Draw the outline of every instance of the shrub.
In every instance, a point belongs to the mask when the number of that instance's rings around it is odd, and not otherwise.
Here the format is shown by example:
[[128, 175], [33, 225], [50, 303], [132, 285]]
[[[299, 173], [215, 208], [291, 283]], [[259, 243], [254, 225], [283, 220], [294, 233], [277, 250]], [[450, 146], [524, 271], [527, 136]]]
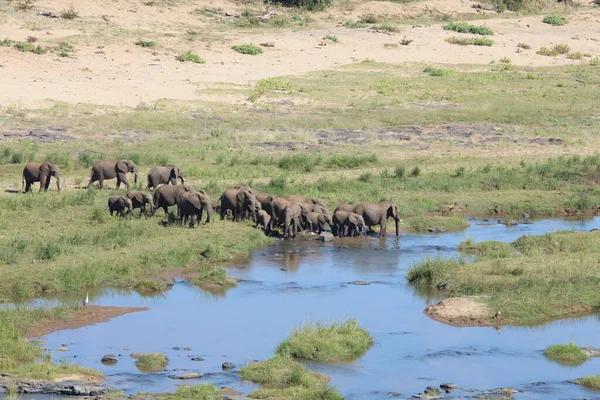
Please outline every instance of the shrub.
[[283, 6], [300, 8], [304, 9], [308, 11], [322, 11], [332, 6], [332, 0], [276, 0], [275, 2], [283, 5]]
[[290, 18], [284, 15], [278, 15], [269, 20], [269, 23], [274, 26], [281, 27], [286, 27], [290, 25], [291, 23]]
[[561, 362], [570, 363], [579, 363], [583, 362], [588, 359], [588, 356], [584, 353], [582, 349], [573, 343], [565, 345], [553, 345], [547, 348], [544, 354], [550, 359]]
[[431, 67], [433, 66], [427, 66], [422, 72], [429, 73], [431, 77], [432, 76], [442, 76], [449, 75], [452, 71], [439, 68]]
[[403, 178], [405, 174], [406, 170], [407, 169], [403, 166], [397, 166], [394, 171], [394, 176], [397, 178]]
[[580, 52], [568, 52], [566, 56], [567, 58], [572, 59], [578, 60], [583, 59], [583, 54]]
[[37, 0], [21, 0], [17, 2], [17, 4], [16, 9], [22, 11], [28, 11], [33, 9]]
[[420, 175], [421, 171], [420, 167], [416, 166], [411, 170], [410, 176], [416, 177]]
[[241, 45], [236, 45], [232, 46], [232, 49], [237, 52], [241, 54], [255, 55], [262, 54], [263, 52], [262, 48], [252, 44], [243, 44]]
[[356, 22], [349, 20], [343, 24], [344, 27], [349, 28], [363, 28], [367, 26], [365, 23], [360, 22]]
[[543, 22], [554, 26], [560, 26], [565, 25], [569, 22], [568, 21], [564, 16], [554, 15], [548, 15], [543, 18]]
[[446, 42], [453, 44], [463, 45], [464, 46], [468, 45], [487, 46], [493, 46], [493, 40], [486, 38], [479, 37], [475, 38], [461, 38], [452, 36], [447, 38], [446, 37]]
[[379, 18], [377, 15], [370, 13], [368, 14], [364, 14], [360, 16], [359, 21], [360, 23], [367, 24], [374, 24], [379, 22]]
[[46, 260], [50, 261], [54, 260], [59, 257], [62, 253], [62, 249], [59, 245], [52, 243], [47, 242], [40, 246], [36, 252], [36, 258], [42, 260]]
[[181, 62], [191, 62], [199, 64], [204, 64], [205, 62], [200, 56], [190, 51], [187, 51], [187, 52], [179, 54], [175, 59]]
[[64, 19], [74, 19], [79, 17], [77, 10], [76, 12], [71, 6], [71, 8], [63, 10], [60, 13], [60, 17]]
[[367, 331], [360, 327], [357, 319], [348, 319], [341, 322], [335, 321], [331, 324], [321, 322], [304, 324], [293, 329], [289, 338], [278, 346], [276, 353], [281, 356], [287, 356], [305, 360], [328, 361], [343, 361], [355, 359], [363, 355], [370, 348], [374, 341]]
[[452, 22], [442, 27], [444, 30], [455, 31], [461, 33], [468, 33], [480, 35], [493, 35], [493, 31], [486, 27], [482, 26], [478, 26], [465, 23], [460, 23]]
[[325, 36], [325, 39], [328, 39], [336, 43], [338, 43], [339, 40], [337, 36], [328, 34], [328, 35]]
[[8, 38], [4, 38], [6, 39], [0, 40], [0, 46], [5, 47], [10, 47], [12, 45], [13, 41]]
[[413, 41], [414, 40], [408, 39], [407, 40], [405, 36], [400, 42], [401, 45], [406, 46], [410, 45]]
[[470, 44], [471, 43], [471, 39], [467, 38], [461, 38], [453, 36], [445, 38], [445, 41], [452, 44], [456, 44], [466, 46]]
[[16, 42], [15, 44], [15, 48], [23, 52], [30, 52], [38, 54], [43, 54], [47, 52], [47, 49], [39, 45], [35, 46], [29, 43], [23, 42]]
[[146, 353], [144, 354], [140, 354], [136, 361], [136, 366], [140, 371], [145, 373], [161, 371], [168, 365], [168, 358], [164, 354], [160, 353]]
[[135, 44], [139, 46], [144, 47], [152, 48], [156, 46], [156, 43], [153, 41], [148, 41], [140, 40], [135, 43]]
[[408, 271], [406, 276], [409, 282], [414, 283], [426, 283], [430, 284], [440, 280], [442, 278], [453, 269], [457, 268], [465, 264], [465, 261], [461, 258], [454, 258], [446, 259], [436, 256], [433, 258], [428, 257], [412, 266]]
[[471, 39], [471, 43], [470, 44], [478, 46], [487, 46], [489, 47], [493, 45], [493, 40], [486, 38], [476, 37], [478, 38]]
[[373, 28], [380, 31], [391, 32], [395, 32], [397, 31], [397, 27], [393, 25], [386, 21], [382, 24], [378, 26], [374, 26]]

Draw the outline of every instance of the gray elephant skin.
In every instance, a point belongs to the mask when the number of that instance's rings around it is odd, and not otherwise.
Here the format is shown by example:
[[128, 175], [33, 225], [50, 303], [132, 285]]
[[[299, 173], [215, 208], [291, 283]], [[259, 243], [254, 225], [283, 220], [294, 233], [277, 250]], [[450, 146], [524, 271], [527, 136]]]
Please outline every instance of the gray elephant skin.
[[233, 188], [225, 191], [219, 199], [221, 219], [224, 219], [230, 209], [230, 211], [234, 221], [244, 218], [246, 215], [250, 215], [253, 221], [256, 221], [256, 213], [261, 207], [254, 194], [244, 188], [240, 189]]
[[57, 165], [49, 161], [46, 161], [42, 163], [34, 162], [30, 162], [24, 167], [22, 180], [25, 187], [25, 192], [29, 192], [33, 183], [40, 182], [40, 192], [43, 190], [47, 191], [50, 185], [51, 177], [54, 176], [56, 180], [58, 190], [60, 193], [60, 170]]
[[270, 231], [270, 223], [271, 217], [267, 211], [263, 209], [262, 209], [257, 212], [257, 219], [255, 227], [262, 227], [262, 228], [267, 235]]
[[148, 193], [144, 191], [130, 190], [126, 195], [132, 202], [134, 210], [138, 208], [140, 209], [140, 216], [147, 211], [146, 207], [148, 204], [150, 213], [153, 213], [155, 207], [154, 202], [152, 196]]
[[356, 213], [360, 215], [364, 218], [366, 226], [370, 228], [377, 225], [380, 225], [379, 237], [384, 237], [387, 232], [387, 218], [393, 218], [395, 222], [395, 228], [396, 236], [399, 236], [399, 222], [400, 220], [397, 206], [391, 202], [385, 201], [378, 203], [360, 203], [355, 205], [347, 204], [342, 204], [336, 208], [336, 210], [347, 211]]
[[116, 188], [119, 189], [121, 182], [124, 183], [127, 188], [129, 188], [129, 183], [126, 176], [127, 173], [134, 173], [134, 182], [137, 183], [137, 168], [133, 160], [121, 159], [119, 160], [102, 160], [93, 165], [91, 175], [90, 181], [87, 186], [89, 189], [96, 180], [99, 184], [99, 188], [102, 188], [104, 180], [117, 179], [117, 183]]
[[320, 212], [308, 212], [307, 215], [307, 219], [308, 231], [320, 233], [324, 230], [325, 224], [329, 225], [333, 231], [333, 223], [331, 217], [327, 214]]
[[155, 207], [152, 215], [155, 214], [157, 209], [162, 208], [167, 215], [168, 213], [168, 207], [176, 205], [178, 206], [178, 215], [179, 213], [179, 204], [184, 193], [189, 192], [196, 192], [193, 188], [187, 185], [163, 185], [158, 188], [154, 193], [153, 199]]
[[107, 207], [110, 212], [111, 216], [112, 216], [114, 212], [118, 212], [116, 214], [122, 217], [127, 214], [132, 216], [133, 210], [133, 206], [132, 202], [128, 197], [120, 195], [114, 195], [109, 197], [108, 202], [108, 207]]
[[188, 217], [190, 218], [190, 227], [193, 228], [196, 222], [195, 218], [197, 217], [197, 223], [200, 225], [204, 211], [206, 211], [206, 223], [210, 223], [211, 219], [212, 207], [210, 198], [205, 194], [201, 192], [184, 192], [179, 202], [179, 210], [180, 222], [187, 221]]
[[148, 189], [156, 188], [162, 184], [166, 184], [177, 185], [177, 179], [180, 179], [182, 185], [185, 184], [183, 172], [180, 168], [172, 165], [162, 166], [155, 167], [151, 169], [147, 176]]
[[365, 221], [362, 216], [356, 213], [351, 212], [347, 211], [338, 210], [335, 211], [332, 219], [334, 232], [333, 231], [334, 235], [338, 235], [339, 237], [343, 237], [349, 234], [352, 236], [357, 233], [366, 234], [366, 226]]

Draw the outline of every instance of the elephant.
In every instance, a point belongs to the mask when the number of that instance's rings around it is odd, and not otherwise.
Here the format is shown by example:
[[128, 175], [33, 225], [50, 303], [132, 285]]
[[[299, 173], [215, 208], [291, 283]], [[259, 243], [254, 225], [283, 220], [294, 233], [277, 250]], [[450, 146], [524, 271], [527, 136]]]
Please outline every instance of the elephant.
[[336, 234], [340, 237], [343, 237], [349, 234], [352, 236], [358, 232], [364, 235], [366, 225], [364, 220], [362, 216], [356, 213], [338, 210], [334, 212], [332, 221], [333, 225], [334, 234]]
[[322, 208], [313, 211], [323, 212], [319, 210], [325, 210], [328, 215], [329, 213], [326, 204], [324, 200], [318, 198], [314, 198], [300, 195], [287, 195], [282, 198], [284, 198], [292, 202], [298, 202], [307, 205], [320, 205]]
[[195, 227], [195, 217], [198, 216], [197, 223], [200, 225], [204, 211], [206, 210], [206, 223], [210, 223], [211, 219], [212, 207], [210, 198], [204, 192], [184, 192], [179, 200], [179, 215], [181, 223], [189, 217], [191, 218], [190, 223], [190, 228]]
[[301, 215], [305, 210], [301, 203], [295, 202], [288, 202], [283, 208], [279, 210], [278, 216], [279, 222], [283, 221], [284, 227], [283, 234], [284, 232], [284, 237], [291, 238], [296, 238], [298, 232], [301, 228]]
[[23, 176], [22, 181], [25, 188], [25, 192], [31, 191], [31, 187], [34, 182], [40, 182], [40, 192], [43, 190], [47, 191], [50, 185], [51, 177], [54, 176], [56, 180], [58, 190], [60, 193], [60, 170], [57, 165], [50, 161], [46, 161], [42, 163], [32, 162], [27, 163], [23, 171]]
[[234, 221], [243, 218], [246, 214], [252, 216], [252, 220], [256, 222], [256, 212], [261, 209], [260, 203], [256, 199], [255, 195], [251, 193], [246, 189], [237, 189], [233, 188], [225, 191], [221, 196], [219, 200], [220, 206], [220, 211], [221, 219], [224, 219], [230, 209]]
[[384, 237], [387, 232], [387, 219], [391, 217], [395, 222], [395, 228], [396, 236], [399, 236], [399, 223], [400, 219], [398, 213], [398, 207], [390, 202], [386, 201], [383, 201], [379, 203], [360, 203], [355, 206], [352, 211], [360, 215], [364, 218], [366, 226], [370, 228], [376, 225], [380, 225], [379, 238]]
[[177, 205], [179, 210], [179, 203], [184, 193], [189, 192], [196, 192], [193, 188], [187, 185], [163, 185], [158, 188], [154, 193], [153, 197], [154, 203], [154, 209], [152, 215], [154, 215], [158, 208], [162, 208], [168, 216], [168, 207], [172, 206]]
[[324, 213], [318, 212], [308, 212], [307, 217], [308, 229], [312, 232], [316, 231], [320, 234], [324, 229], [325, 224], [328, 224], [333, 230], [332, 226], [333, 224], [332, 220], [330, 216]]
[[108, 208], [112, 217], [114, 211], [118, 213], [116, 214], [124, 218], [125, 214], [124, 212], [125, 210], [129, 215], [133, 215], [133, 205], [131, 199], [125, 196], [118, 195], [114, 195], [109, 197], [108, 202]]
[[263, 209], [262, 209], [257, 212], [257, 219], [255, 227], [261, 226], [264, 231], [267, 235], [270, 231], [270, 225], [271, 217], [268, 212]]
[[269, 221], [269, 230], [272, 229], [271, 223], [272, 217], [272, 204], [273, 202], [277, 197], [273, 195], [267, 193], [261, 192], [259, 192], [255, 195], [257, 200], [261, 205], [261, 209], [263, 210], [270, 216]]
[[157, 188], [161, 184], [166, 184], [177, 185], [177, 179], [181, 179], [181, 184], [184, 185], [185, 184], [183, 172], [180, 168], [172, 165], [165, 166], [153, 167], [150, 171], [147, 176], [148, 189]]
[[152, 196], [148, 193], [143, 191], [134, 190], [130, 190], [126, 195], [132, 202], [133, 206], [133, 209], [140, 208], [140, 217], [144, 213], [146, 213], [146, 205], [149, 205], [151, 214], [152, 212], [153, 214], [155, 206]]
[[99, 188], [102, 188], [104, 180], [113, 179], [117, 178], [117, 185], [116, 187], [118, 190], [122, 181], [128, 189], [130, 187], [126, 177], [126, 173], [134, 173], [134, 180], [136, 184], [138, 175], [136, 164], [131, 160], [121, 159], [119, 160], [102, 160], [93, 165], [92, 169], [91, 178], [86, 188], [90, 188], [95, 181], [99, 181]]

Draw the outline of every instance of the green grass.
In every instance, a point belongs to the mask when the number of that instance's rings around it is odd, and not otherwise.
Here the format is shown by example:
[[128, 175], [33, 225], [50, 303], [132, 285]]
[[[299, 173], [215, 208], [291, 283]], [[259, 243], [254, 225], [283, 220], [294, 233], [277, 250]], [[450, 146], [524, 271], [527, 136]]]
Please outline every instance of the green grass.
[[39, 45], [36, 46], [30, 43], [24, 42], [16, 42], [14, 46], [18, 50], [22, 52], [29, 52], [37, 54], [42, 54], [46, 53], [48, 49]]
[[240, 369], [240, 375], [242, 379], [256, 383], [261, 385], [261, 389], [248, 394], [248, 398], [306, 399], [329, 400], [340, 400], [344, 398], [336, 391], [328, 386], [327, 382], [322, 378], [314, 375], [310, 373], [300, 364], [287, 357], [276, 356], [266, 361], [251, 363]]
[[141, 47], [151, 48], [156, 47], [156, 43], [153, 41], [148, 41], [140, 40], [135, 43], [135, 44]]
[[237, 282], [233, 279], [228, 276], [226, 270], [222, 268], [218, 267], [210, 267], [200, 272], [198, 276], [193, 279], [191, 282], [202, 287], [229, 287], [236, 286]]
[[180, 61], [181, 62], [190, 62], [198, 64], [204, 64], [205, 62], [200, 56], [190, 51], [187, 51], [176, 56], [176, 60]]
[[567, 18], [563, 16], [555, 15], [548, 15], [543, 18], [543, 22], [554, 26], [559, 26], [566, 25], [568, 22]]
[[465, 253], [477, 255], [480, 258], [506, 258], [515, 254], [515, 249], [508, 243], [496, 241], [487, 241], [475, 243], [470, 238], [458, 245], [458, 250]]
[[182, 386], [177, 389], [173, 394], [165, 396], [168, 398], [172, 398], [176, 400], [221, 400], [223, 396], [222, 392], [215, 386], [207, 383], [199, 385]]
[[241, 54], [252, 55], [258, 55], [263, 53], [263, 49], [253, 44], [243, 44], [241, 45], [236, 45], [232, 46], [232, 49], [237, 52]]
[[565, 345], [554, 345], [550, 346], [546, 349], [544, 353], [546, 357], [552, 360], [557, 361], [562, 363], [573, 364], [578, 364], [582, 363], [588, 359], [588, 356], [584, 353], [582, 349], [573, 343]]
[[329, 34], [325, 36], [325, 39], [327, 39], [335, 43], [338, 43], [339, 41], [338, 37], [334, 35]]
[[443, 28], [445, 30], [453, 31], [461, 33], [468, 33], [480, 35], [493, 35], [493, 31], [487, 27], [481, 26], [472, 25], [467, 23], [463, 23], [451, 22], [451, 23], [444, 25]]
[[374, 340], [367, 331], [360, 327], [356, 319], [348, 319], [340, 322], [326, 323], [327, 322], [306, 323], [294, 328], [289, 338], [278, 346], [276, 353], [281, 356], [287, 356], [298, 359], [320, 361], [345, 361], [355, 359], [363, 355], [372, 345]]
[[488, 46], [488, 47], [493, 45], [493, 40], [483, 37], [469, 38], [465, 38], [453, 36], [445, 38], [445, 41], [452, 44], [456, 44], [465, 46], [469, 45], [484, 46]]
[[450, 74], [454, 71], [434, 67], [430, 66], [428, 66], [422, 71], [426, 73], [427, 73], [431, 76], [445, 76]]
[[91, 378], [96, 377], [102, 377], [105, 375], [93, 369], [80, 366], [63, 363], [56, 364], [49, 361], [43, 361], [45, 362], [34, 363], [21, 366], [14, 370], [15, 375], [21, 378], [34, 379], [38, 379], [47, 381], [51, 381], [62, 376], [71, 375], [83, 375]]
[[[597, 245], [581, 250], [592, 239], [588, 236], [596, 233], [563, 233], [522, 237], [513, 244], [523, 255], [518, 256], [514, 253], [506, 256], [506, 249], [500, 249], [502, 257], [497, 257], [496, 245], [488, 243], [480, 245], [493, 257], [481, 257], [473, 263], [467, 263], [453, 259], [446, 260], [439, 258], [427, 259], [415, 265], [407, 274], [407, 279], [411, 282], [428, 284], [432, 286], [445, 288], [444, 294], [451, 297], [480, 296], [488, 304], [490, 309], [502, 311], [503, 324], [531, 324], [598, 310], [600, 302], [600, 293], [596, 290], [599, 280], [600, 267], [597, 261], [600, 255]], [[462, 248], [473, 248], [472, 243], [465, 243]]]
[[344, 27], [349, 28], [355, 29], [360, 28], [364, 28], [368, 26], [367, 24], [363, 22], [359, 22], [348, 20], [343, 25]]
[[546, 56], [555, 56], [569, 54], [571, 49], [570, 48], [567, 44], [557, 44], [550, 48], [543, 46], [535, 53]]
[[420, 214], [413, 216], [405, 217], [403, 221], [403, 225], [410, 230], [417, 232], [427, 232], [429, 229], [438, 228], [444, 231], [459, 231], [467, 228], [469, 224], [464, 216], [457, 213], [447, 216]]
[[577, 380], [579, 384], [588, 388], [596, 390], [600, 390], [600, 374], [595, 376], [584, 377]]
[[146, 373], [157, 372], [165, 369], [168, 364], [168, 358], [164, 354], [160, 353], [146, 353], [140, 354], [136, 361], [136, 367], [142, 372]]

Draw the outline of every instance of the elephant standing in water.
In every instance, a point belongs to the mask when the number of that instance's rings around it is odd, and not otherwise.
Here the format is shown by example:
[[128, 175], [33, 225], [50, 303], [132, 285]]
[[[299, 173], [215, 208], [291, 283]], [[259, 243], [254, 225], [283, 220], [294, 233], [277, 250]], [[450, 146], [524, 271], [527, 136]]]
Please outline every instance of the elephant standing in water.
[[129, 185], [126, 176], [127, 173], [134, 173], [134, 180], [136, 184], [138, 175], [136, 164], [131, 160], [121, 159], [119, 160], [102, 160], [93, 165], [92, 169], [91, 178], [86, 188], [90, 188], [95, 181], [99, 181], [99, 188], [102, 188], [104, 180], [117, 179], [117, 183], [116, 187], [118, 190], [122, 181], [128, 189]]
[[161, 166], [152, 168], [148, 175], [147, 174], [148, 189], [157, 188], [161, 184], [166, 184], [177, 185], [177, 179], [181, 179], [181, 184], [184, 185], [185, 184], [183, 172], [180, 168], [172, 165], [167, 166]]
[[133, 208], [132, 201], [128, 197], [119, 195], [114, 195], [109, 197], [108, 202], [108, 208], [112, 217], [114, 211], [118, 213], [116, 214], [124, 218], [125, 212], [129, 215], [133, 215]]
[[196, 192], [192, 187], [185, 185], [163, 185], [158, 188], [154, 193], [154, 197], [153, 198], [155, 207], [152, 214], [153, 216], [158, 208], [162, 208], [167, 216], [168, 214], [168, 207], [176, 205], [178, 206], [178, 213], [179, 211], [179, 203], [182, 198], [184, 193], [189, 192]]
[[147, 204], [150, 208], [149, 212], [153, 213], [155, 208], [152, 196], [147, 192], [135, 190], [130, 190], [126, 196], [131, 200], [133, 205], [133, 209], [140, 208], [140, 217], [144, 213], [146, 213], [146, 206]]
[[349, 234], [352, 236], [356, 233], [366, 234], [365, 221], [361, 215], [351, 212], [339, 210], [336, 210], [332, 219], [333, 225], [334, 235], [338, 235], [339, 237], [343, 237]]
[[49, 161], [42, 162], [44, 163], [30, 162], [25, 166], [23, 173], [23, 184], [25, 187], [25, 192], [31, 191], [31, 187], [34, 182], [40, 182], [40, 192], [43, 190], [47, 191], [49, 188], [51, 177], [54, 176], [56, 180], [58, 190], [60, 193], [60, 170], [57, 165]]
[[335, 209], [338, 210], [357, 213], [363, 217], [367, 227], [371, 228], [373, 226], [380, 225], [379, 237], [384, 237], [387, 232], [387, 219], [391, 217], [395, 222], [395, 228], [396, 236], [399, 236], [399, 222], [400, 220], [397, 205], [387, 201], [383, 201], [379, 203], [360, 203], [356, 205], [346, 204], [342, 204]]
[[195, 224], [195, 217], [197, 217], [198, 226], [200, 224], [204, 210], [206, 210], [207, 217], [206, 219], [206, 223], [211, 223], [211, 218], [212, 208], [210, 198], [205, 194], [201, 192], [184, 192], [181, 197], [178, 203], [180, 220], [181, 223], [189, 217], [191, 218], [190, 224], [190, 228], [193, 228]]

